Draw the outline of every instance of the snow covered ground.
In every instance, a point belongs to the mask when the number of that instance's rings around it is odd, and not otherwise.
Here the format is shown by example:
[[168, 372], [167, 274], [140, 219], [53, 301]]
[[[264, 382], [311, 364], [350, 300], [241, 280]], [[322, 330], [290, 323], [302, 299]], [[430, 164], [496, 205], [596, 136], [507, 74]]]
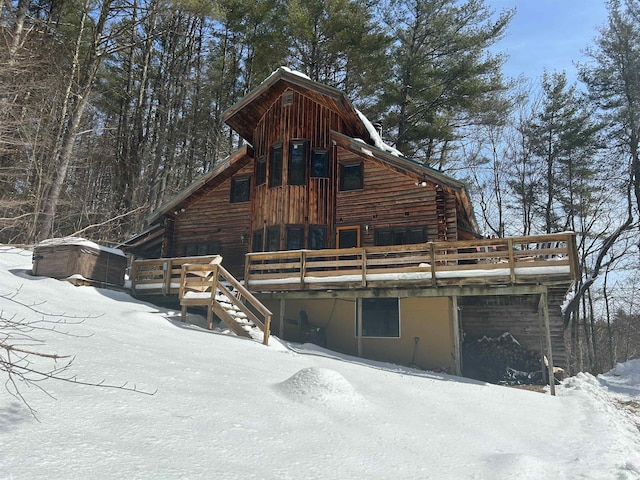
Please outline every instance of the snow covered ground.
[[41, 312], [86, 318], [83, 322], [62, 327], [68, 334], [41, 332], [37, 334], [46, 344], [33, 346], [40, 351], [76, 356], [69, 373], [83, 381], [130, 385], [156, 394], [152, 396], [115, 389], [84, 386], [49, 380], [41, 384], [55, 399], [34, 388], [23, 387], [22, 393], [37, 411], [37, 421], [21, 402], [0, 388], [0, 479], [501, 479], [640, 479], [640, 434], [631, 415], [615, 406], [617, 400], [640, 399], [640, 360], [630, 362], [599, 378], [584, 373], [569, 379], [559, 388], [557, 397], [476, 382], [466, 379], [341, 356], [311, 345], [285, 345], [273, 337], [269, 347], [235, 336], [180, 324], [178, 313], [136, 301], [124, 293], [70, 285], [63, 281], [30, 276], [31, 252], [0, 247], [0, 308], [3, 318], [34, 320], [44, 318]]

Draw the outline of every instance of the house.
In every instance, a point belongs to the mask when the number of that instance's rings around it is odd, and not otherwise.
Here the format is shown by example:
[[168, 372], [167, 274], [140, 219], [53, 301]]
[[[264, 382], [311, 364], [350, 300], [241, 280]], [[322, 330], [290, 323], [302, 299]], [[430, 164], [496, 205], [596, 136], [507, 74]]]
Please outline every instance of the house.
[[243, 286], [271, 312], [271, 330], [286, 340], [321, 342], [331, 349], [364, 357], [460, 373], [463, 362], [460, 345], [462, 338], [509, 331], [528, 347], [555, 357], [556, 364], [564, 364], [563, 324], [559, 305], [578, 271], [573, 233], [502, 239], [483, 239], [478, 232], [467, 190], [461, 182], [410, 159], [383, 143], [377, 131], [341, 92], [282, 67], [225, 113], [222, 119], [246, 141], [244, 146], [148, 217], [150, 228], [120, 246], [137, 258], [132, 275], [134, 292], [139, 295], [178, 294], [183, 266], [221, 254], [225, 271], [243, 282]]

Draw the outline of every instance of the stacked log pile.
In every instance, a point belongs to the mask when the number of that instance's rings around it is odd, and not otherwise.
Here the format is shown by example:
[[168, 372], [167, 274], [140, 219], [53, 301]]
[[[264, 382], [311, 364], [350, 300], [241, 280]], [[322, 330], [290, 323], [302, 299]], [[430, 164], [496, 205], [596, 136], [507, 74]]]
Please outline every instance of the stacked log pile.
[[510, 333], [506, 332], [500, 336], [491, 338], [485, 336], [479, 339], [467, 339], [463, 344], [463, 374], [467, 377], [492, 383], [525, 384], [542, 383], [540, 353], [524, 348]]

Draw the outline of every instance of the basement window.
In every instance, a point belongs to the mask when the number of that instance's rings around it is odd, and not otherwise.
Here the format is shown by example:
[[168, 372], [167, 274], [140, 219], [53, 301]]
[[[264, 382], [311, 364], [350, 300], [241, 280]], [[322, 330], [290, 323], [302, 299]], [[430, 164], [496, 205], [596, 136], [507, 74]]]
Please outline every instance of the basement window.
[[340, 166], [340, 191], [347, 191], [363, 189], [363, 172], [362, 163], [342, 164]]
[[242, 177], [234, 177], [232, 180], [230, 200], [231, 203], [235, 203], [248, 202], [250, 199], [250, 176], [244, 176]]
[[277, 187], [282, 185], [282, 178], [283, 156], [283, 148], [282, 143], [277, 143], [272, 146], [270, 150], [269, 167], [269, 187], [272, 188]]
[[[400, 338], [400, 325], [399, 302], [399, 298], [365, 298], [361, 300], [362, 302], [362, 333], [363, 337], [373, 337], [396, 338]], [[356, 325], [356, 337], [357, 335], [357, 323]]]

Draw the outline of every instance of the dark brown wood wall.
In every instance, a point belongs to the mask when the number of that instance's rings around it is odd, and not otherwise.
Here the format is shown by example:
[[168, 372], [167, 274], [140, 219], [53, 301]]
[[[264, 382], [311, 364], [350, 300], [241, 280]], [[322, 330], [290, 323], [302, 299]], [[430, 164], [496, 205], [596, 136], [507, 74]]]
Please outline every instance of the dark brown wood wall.
[[[238, 278], [242, 278], [244, 270], [244, 256], [247, 252], [250, 235], [250, 212], [251, 202], [230, 203], [231, 179], [227, 179], [219, 186], [208, 194], [196, 200], [176, 216], [173, 231], [173, 251], [169, 256], [184, 256], [185, 246], [190, 243], [213, 241], [221, 242], [223, 261], [223, 266]], [[251, 175], [253, 180], [253, 161], [239, 171], [235, 176]]]
[[335, 169], [335, 158], [331, 153], [330, 130], [342, 132], [345, 128], [341, 119], [334, 111], [316, 103], [298, 92], [294, 92], [292, 105], [283, 105], [281, 97], [276, 101], [258, 124], [254, 135], [255, 143], [254, 147], [256, 160], [262, 157], [268, 159], [270, 147], [277, 142], [282, 142], [283, 154], [282, 187], [269, 188], [268, 167], [266, 184], [254, 188], [252, 230], [281, 225], [281, 247], [284, 248], [285, 226], [289, 224], [300, 225], [318, 224], [323, 225], [332, 225], [334, 217], [334, 188], [328, 178], [308, 178], [305, 185], [287, 185], [288, 170], [289, 140], [296, 139], [309, 139], [309, 155], [313, 149], [328, 150], [330, 155], [330, 176]]
[[[336, 205], [336, 226], [369, 225], [369, 231], [361, 230], [362, 246], [375, 245], [375, 228], [411, 226], [425, 226], [427, 230], [427, 241], [438, 241], [438, 216], [435, 185], [429, 181], [425, 187], [416, 184], [416, 180], [386, 167], [376, 160], [367, 157], [363, 158], [343, 149], [338, 149], [338, 163], [351, 163], [355, 161], [363, 161], [363, 190], [338, 191]], [[446, 221], [448, 240], [457, 240], [455, 198], [444, 193]]]
[[[541, 340], [546, 346], [543, 326], [541, 330], [538, 312], [539, 295], [526, 295], [524, 296], [504, 296], [484, 297], [478, 301], [471, 298], [461, 298], [459, 302], [462, 306], [461, 317], [461, 325], [467, 339], [478, 339], [484, 336], [497, 337], [508, 331], [526, 348], [540, 352]], [[549, 316], [554, 362], [557, 366], [566, 367], [566, 355], [563, 322], [560, 309], [562, 295], [554, 294], [549, 294]]]

